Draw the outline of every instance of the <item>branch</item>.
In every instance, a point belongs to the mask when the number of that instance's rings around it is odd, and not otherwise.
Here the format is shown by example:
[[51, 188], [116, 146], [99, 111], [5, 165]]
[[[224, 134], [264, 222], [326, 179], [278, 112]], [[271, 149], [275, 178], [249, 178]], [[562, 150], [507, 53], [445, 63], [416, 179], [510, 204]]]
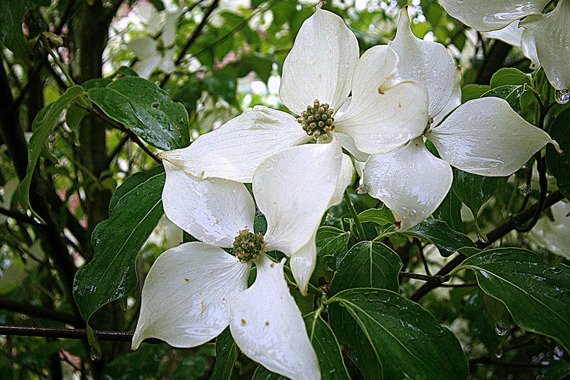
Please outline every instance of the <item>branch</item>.
[[34, 317], [49, 319], [76, 326], [83, 324], [82, 320], [72, 315], [54, 310], [39, 307], [32, 305], [25, 304], [0, 298], [0, 309], [2, 309], [18, 313]]
[[27, 215], [17, 211], [11, 210], [6, 209], [2, 207], [0, 207], [0, 214], [1, 214], [16, 220], [17, 221], [23, 222], [40, 228], [41, 224], [37, 222], [34, 218], [30, 217]]
[[[484, 249], [493, 243], [529, 220], [531, 221], [541, 204], [534, 204], [534, 205], [510, 218], [502, 225], [488, 233], [485, 239], [479, 240], [475, 242], [476, 248]], [[460, 253], [443, 267], [439, 271], [436, 275], [443, 276], [448, 274], [465, 260], [466, 256]], [[428, 282], [419, 288], [410, 298], [413, 301], [418, 301], [429, 292], [438, 286], [436, 284]], [[548, 208], [564, 198], [559, 189], [548, 196], [546, 198], [544, 202], [544, 209]]]
[[[87, 339], [87, 334], [85, 329], [69, 329], [47, 328], [20, 326], [8, 325], [0, 325], [0, 335], [26, 336], [41, 337], [63, 338], [68, 339]], [[104, 341], [119, 341], [128, 342], [132, 341], [133, 333], [121, 331], [113, 331], [93, 330], [98, 339]], [[163, 343], [163, 341], [152, 338], [144, 341], [148, 343]]]
[[[175, 66], [177, 66], [183, 61], [185, 56], [187, 52], [197, 39], [200, 35], [207, 24], [209, 18], [219, 3], [219, 0], [214, 0], [210, 6], [206, 10], [202, 19], [198, 25], [194, 30], [192, 34], [186, 42], [183, 47], [175, 61]], [[163, 78], [160, 83], [161, 88], [167, 83], [171, 76], [171, 73], [167, 73]], [[201, 2], [197, 2], [193, 7], [200, 3]]]
[[530, 368], [543, 368], [549, 365], [540, 363], [516, 362], [511, 362], [503, 361], [491, 358], [476, 358], [478, 359], [473, 359], [469, 361], [470, 365], [473, 364], [487, 364], [505, 366], [515, 367]]
[[499, 40], [495, 40], [489, 51], [485, 56], [482, 66], [478, 73], [475, 84], [488, 84], [490, 81], [492, 76], [496, 71], [502, 67], [505, 60], [509, 53], [512, 48], [512, 46]]

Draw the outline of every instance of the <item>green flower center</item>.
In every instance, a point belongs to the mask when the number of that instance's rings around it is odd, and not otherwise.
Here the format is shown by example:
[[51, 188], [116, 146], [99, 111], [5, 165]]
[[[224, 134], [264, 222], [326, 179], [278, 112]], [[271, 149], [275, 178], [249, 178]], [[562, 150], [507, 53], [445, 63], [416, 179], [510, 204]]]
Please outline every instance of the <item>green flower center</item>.
[[300, 118], [298, 118], [298, 122], [302, 125], [303, 130], [310, 136], [314, 137], [315, 139], [330, 132], [334, 129], [334, 117], [333, 119], [334, 110], [326, 103], [321, 104], [319, 100], [315, 100], [312, 106], [307, 106], [307, 110], [302, 113]]
[[245, 263], [249, 263], [256, 262], [261, 255], [261, 254], [265, 252], [265, 242], [262, 234], [255, 234], [246, 229], [240, 231], [234, 241], [232, 248], [233, 248], [233, 252], [240, 262]]

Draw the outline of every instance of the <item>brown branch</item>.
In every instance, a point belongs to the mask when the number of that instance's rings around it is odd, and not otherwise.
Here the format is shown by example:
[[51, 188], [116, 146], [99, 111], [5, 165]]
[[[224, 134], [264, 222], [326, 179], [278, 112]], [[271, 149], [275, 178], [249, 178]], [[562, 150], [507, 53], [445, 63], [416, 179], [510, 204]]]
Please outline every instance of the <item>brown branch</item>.
[[[0, 325], [0, 335], [26, 336], [41, 337], [63, 338], [68, 339], [87, 339], [87, 334], [85, 329], [65, 329], [53, 328], [35, 327], [6, 325]], [[131, 342], [134, 333], [121, 331], [111, 331], [95, 330], [94, 332], [98, 339], [104, 341], [116, 341]], [[144, 342], [151, 343], [162, 343], [162, 341], [157, 339], [148, 339]]]
[[[534, 204], [534, 205], [515, 215], [509, 219], [504, 223], [487, 234], [486, 238], [475, 242], [476, 247], [482, 249], [487, 247], [510, 232], [514, 230], [519, 226], [532, 219], [540, 206], [540, 204]], [[445, 276], [462, 263], [466, 259], [465, 255], [460, 253], [443, 267], [439, 271], [436, 275]], [[429, 292], [433, 289], [437, 287], [437, 284], [427, 282], [418, 289], [410, 298], [413, 301], [418, 301]], [[544, 209], [547, 209], [564, 198], [563, 194], [558, 190], [547, 196], [544, 202]]]
[[[214, 0], [211, 5], [207, 8], [201, 21], [194, 30], [189, 38], [184, 45], [182, 49], [178, 55], [175, 61], [175, 66], [178, 66], [184, 59], [186, 54], [190, 48], [201, 34], [203, 30], [207, 24], [209, 18], [213, 12], [217, 7], [219, 3], [219, 0]], [[167, 73], [163, 78], [160, 83], [160, 87], [163, 87], [167, 83], [171, 76], [171, 73]], [[195, 6], [201, 2], [199, 2], [194, 5]]]
[[72, 315], [54, 310], [42, 308], [36, 306], [3, 299], [0, 298], [0, 309], [6, 310], [34, 317], [43, 318], [76, 326], [84, 325], [82, 319], [77, 318]]

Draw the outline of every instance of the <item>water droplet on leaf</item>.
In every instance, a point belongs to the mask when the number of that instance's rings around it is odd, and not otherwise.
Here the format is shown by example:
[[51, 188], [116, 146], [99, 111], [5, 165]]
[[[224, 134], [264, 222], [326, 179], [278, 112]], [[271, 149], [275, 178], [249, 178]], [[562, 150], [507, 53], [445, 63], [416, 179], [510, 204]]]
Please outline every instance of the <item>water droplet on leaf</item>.
[[92, 347], [90, 347], [90, 357], [91, 361], [95, 362], [100, 360], [101, 358], [101, 353], [97, 351], [97, 350]]
[[570, 91], [567, 89], [563, 90], [557, 90], [555, 95], [555, 99], [558, 104], [567, 104], [570, 100]]
[[500, 321], [495, 324], [495, 330], [498, 336], [506, 336], [509, 331], [509, 329], [507, 325], [501, 321]]

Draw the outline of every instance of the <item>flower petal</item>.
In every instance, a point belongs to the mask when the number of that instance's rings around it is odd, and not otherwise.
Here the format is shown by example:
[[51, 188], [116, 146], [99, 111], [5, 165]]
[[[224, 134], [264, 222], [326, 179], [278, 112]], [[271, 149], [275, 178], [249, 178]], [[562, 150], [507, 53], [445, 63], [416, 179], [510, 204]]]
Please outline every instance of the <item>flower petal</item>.
[[414, 36], [411, 29], [407, 6], [401, 10], [396, 37], [388, 44], [397, 54], [399, 59], [397, 68], [401, 78], [419, 81], [425, 86], [429, 94], [429, 115], [433, 117], [439, 114], [450, 99], [454, 87], [455, 69], [455, 62], [443, 44], [430, 41], [423, 41]]
[[[316, 248], [316, 231], [306, 245], [290, 256], [290, 264], [293, 276], [302, 294], [306, 295], [310, 279], [315, 268], [317, 259]], [[336, 188], [327, 208], [329, 208], [342, 202], [345, 189], [351, 184], [354, 168], [351, 158], [343, 153], [342, 168], [338, 178]]]
[[188, 147], [181, 149], [161, 153], [161, 157], [184, 169], [188, 173], [200, 178], [216, 177], [234, 181], [248, 183], [252, 181], [253, 173], [258, 165], [268, 157], [281, 151], [286, 148], [307, 142], [310, 138], [302, 129], [293, 116], [281, 111], [273, 110], [266, 107], [259, 106], [245, 111], [242, 115], [230, 120], [219, 128], [201, 136]]
[[165, 213], [170, 220], [197, 239], [206, 243], [224, 247], [231, 247], [240, 230], [247, 229], [253, 231], [253, 226], [255, 214], [255, 205], [251, 196], [243, 184], [215, 178], [201, 180], [191, 176], [178, 167], [167, 161], [163, 161], [166, 173], [166, 182], [163, 190], [162, 199]]
[[317, 229], [324, 214], [328, 208], [337, 191], [337, 182], [342, 169], [343, 155], [339, 141], [334, 138], [329, 144], [310, 144], [291, 148], [271, 157], [260, 164], [254, 175], [253, 182], [253, 192], [259, 209], [265, 216], [267, 220], [267, 230], [265, 237], [268, 250], [278, 250], [290, 256], [306, 245]]
[[539, 61], [545, 71], [547, 77], [552, 86], [558, 90], [568, 90], [570, 87], [570, 58], [570, 1], [559, 1], [555, 9], [546, 15], [534, 15], [523, 21], [521, 25], [532, 33], [535, 41]]
[[317, 7], [315, 13], [304, 22], [299, 31], [292, 48], [284, 62], [280, 93], [281, 100], [291, 111], [300, 114], [317, 99], [322, 103], [328, 103], [334, 110], [338, 110], [350, 93], [352, 75], [359, 56], [359, 49], [357, 40], [353, 32], [348, 28], [340, 17], [331, 12], [323, 10]]
[[453, 17], [459, 20], [468, 26], [479, 31], [488, 31], [501, 29], [514, 21], [522, 18], [531, 14], [540, 14], [545, 6], [551, 0], [488, 0], [484, 1], [476, 0], [465, 0], [461, 1], [453, 0], [441, 0], [440, 3], [447, 12]]
[[220, 334], [229, 324], [228, 301], [246, 289], [250, 266], [239, 262], [236, 258], [217, 247], [197, 242], [183, 244], [167, 251], [159, 256], [151, 268], [144, 282], [140, 315], [131, 345], [135, 350], [145, 338], [160, 338], [174, 347], [193, 347], [205, 343]]
[[462, 70], [461, 66], [457, 66], [455, 71], [456, 73], [455, 78], [455, 82], [453, 90], [448, 102], [440, 112], [434, 117], [432, 125], [437, 125], [449, 114], [456, 108], [461, 104], [462, 93], [461, 90]]
[[335, 119], [335, 131], [347, 134], [353, 139], [357, 149], [362, 152], [370, 154], [387, 152], [401, 146], [411, 139], [420, 135], [426, 126], [428, 118], [428, 92], [421, 83], [413, 81], [400, 81], [395, 78], [398, 58], [395, 52], [387, 46], [376, 46], [366, 51], [358, 62], [353, 81], [352, 100], [347, 110]]
[[547, 133], [527, 122], [514, 111], [504, 99], [489, 97], [469, 101], [460, 106], [438, 126], [425, 135], [431, 140], [438, 150], [440, 157], [454, 166], [464, 171], [475, 174], [487, 176], [507, 176], [513, 173], [531, 158], [533, 154], [548, 143], [553, 141]]
[[436, 157], [427, 150], [421, 137], [411, 140], [407, 145], [387, 154], [377, 155], [372, 155], [366, 163], [364, 171], [364, 184], [370, 195], [382, 201], [394, 214], [396, 220], [401, 222], [400, 228], [407, 229], [421, 222], [432, 214], [443, 200], [451, 187], [453, 179], [452, 170], [448, 163]]
[[335, 136], [339, 139], [343, 148], [347, 151], [358, 161], [364, 162], [368, 159], [369, 155], [358, 150], [355, 144], [353, 138], [348, 135], [344, 133], [337, 132], [333, 132]]
[[516, 21], [503, 28], [495, 31], [483, 32], [483, 37], [497, 39], [521, 49], [525, 57], [531, 60], [531, 68], [536, 69], [540, 67], [536, 50], [536, 47], [534, 39], [529, 31], [519, 26], [519, 21]]
[[548, 249], [556, 254], [564, 256], [566, 259], [570, 259], [570, 216], [567, 215], [570, 213], [570, 204], [562, 202], [558, 202], [551, 207], [553, 217], [553, 221], [545, 214], [531, 231], [533, 236], [539, 240]]
[[155, 56], [160, 55], [157, 49], [157, 41], [150, 37], [143, 36], [132, 40], [129, 42], [127, 44], [128, 49], [132, 51], [138, 58], [142, 60]]
[[263, 261], [257, 265], [257, 277], [253, 285], [233, 299], [229, 304], [230, 314], [230, 330], [236, 343], [243, 353], [254, 361], [258, 362], [271, 371], [293, 379], [320, 379], [320, 374], [318, 362], [315, 352], [309, 340], [300, 311], [290, 293], [284, 278], [283, 263], [274, 263], [265, 256]]

